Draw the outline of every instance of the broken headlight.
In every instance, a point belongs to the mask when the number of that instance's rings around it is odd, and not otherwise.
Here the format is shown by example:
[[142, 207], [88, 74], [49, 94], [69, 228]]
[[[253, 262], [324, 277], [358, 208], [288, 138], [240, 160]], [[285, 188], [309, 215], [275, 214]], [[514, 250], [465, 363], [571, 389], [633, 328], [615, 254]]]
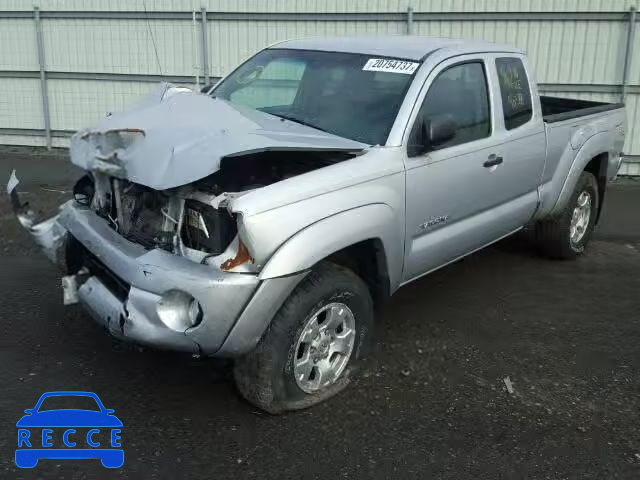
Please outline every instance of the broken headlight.
[[184, 214], [181, 234], [183, 242], [186, 247], [213, 255], [218, 255], [224, 252], [235, 236], [237, 232], [236, 221], [225, 208], [215, 209], [210, 206], [195, 200], [186, 200], [184, 206]]
[[89, 175], [85, 175], [76, 182], [73, 188], [73, 195], [74, 199], [79, 205], [87, 207], [91, 205], [92, 200], [95, 193], [95, 185], [93, 179]]

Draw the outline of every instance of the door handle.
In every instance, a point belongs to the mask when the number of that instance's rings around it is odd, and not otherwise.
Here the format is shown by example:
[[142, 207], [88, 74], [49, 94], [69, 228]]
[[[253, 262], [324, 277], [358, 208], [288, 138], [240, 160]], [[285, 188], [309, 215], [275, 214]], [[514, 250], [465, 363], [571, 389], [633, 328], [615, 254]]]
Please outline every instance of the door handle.
[[496, 154], [493, 154], [489, 155], [488, 160], [483, 163], [484, 168], [488, 168], [499, 165], [503, 163], [503, 157], [499, 156], [498, 157]]

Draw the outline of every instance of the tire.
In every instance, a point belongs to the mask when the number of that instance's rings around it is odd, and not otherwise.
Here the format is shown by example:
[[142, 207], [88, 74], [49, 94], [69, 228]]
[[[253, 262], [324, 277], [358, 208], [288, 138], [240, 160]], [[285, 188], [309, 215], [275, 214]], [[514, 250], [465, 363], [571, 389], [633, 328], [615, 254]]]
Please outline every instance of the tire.
[[[318, 264], [292, 293], [274, 317], [269, 327], [254, 351], [236, 361], [234, 375], [237, 388], [244, 398], [261, 409], [273, 414], [310, 407], [331, 397], [345, 388], [351, 381], [360, 361], [369, 349], [374, 317], [372, 299], [366, 284], [352, 271], [333, 263], [323, 262]], [[327, 365], [342, 366], [333, 382], [325, 386], [321, 385], [315, 391], [313, 384], [331, 376], [319, 373], [313, 374], [313, 368], [326, 368]], [[318, 364], [310, 365], [312, 352], [316, 352], [313, 357], [316, 361], [322, 357]], [[349, 355], [332, 351], [338, 346]], [[312, 368], [308, 374], [304, 367]], [[350, 349], [344, 346], [350, 342]], [[295, 376], [303, 377], [298, 381]]]
[[[563, 259], [574, 259], [583, 253], [592, 235], [599, 206], [599, 197], [597, 181], [594, 175], [588, 172], [583, 172], [580, 177], [573, 193], [565, 209], [557, 217], [537, 222], [534, 229], [534, 239], [542, 253], [552, 258]], [[572, 220], [574, 213], [579, 206], [579, 202], [583, 202], [587, 197], [590, 207], [588, 215], [583, 218], [588, 218], [588, 223], [583, 227], [581, 235], [572, 235]]]

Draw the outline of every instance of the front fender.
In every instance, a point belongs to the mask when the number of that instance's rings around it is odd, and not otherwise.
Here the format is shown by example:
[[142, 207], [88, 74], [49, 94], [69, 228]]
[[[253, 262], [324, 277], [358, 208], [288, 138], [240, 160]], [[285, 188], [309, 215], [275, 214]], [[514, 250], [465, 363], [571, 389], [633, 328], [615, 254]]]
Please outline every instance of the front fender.
[[314, 223], [300, 231], [283, 244], [270, 258], [260, 273], [259, 279], [267, 279], [289, 275], [306, 270], [330, 255], [344, 248], [362, 241], [372, 239], [379, 239], [382, 243], [389, 273], [390, 286], [393, 291], [399, 282], [403, 260], [403, 232], [397, 228], [397, 220], [393, 209], [385, 204], [370, 204], [341, 212]]

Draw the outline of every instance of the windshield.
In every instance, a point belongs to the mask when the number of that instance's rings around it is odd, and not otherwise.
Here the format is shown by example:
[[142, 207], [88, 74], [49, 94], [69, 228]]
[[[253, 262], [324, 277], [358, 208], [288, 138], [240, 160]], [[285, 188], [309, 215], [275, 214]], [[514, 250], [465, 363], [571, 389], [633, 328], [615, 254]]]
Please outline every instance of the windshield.
[[340, 136], [372, 145], [385, 143], [402, 101], [419, 63], [393, 59], [379, 59], [366, 55], [316, 51], [277, 49], [267, 49], [254, 56], [223, 80], [213, 91], [214, 96]]

